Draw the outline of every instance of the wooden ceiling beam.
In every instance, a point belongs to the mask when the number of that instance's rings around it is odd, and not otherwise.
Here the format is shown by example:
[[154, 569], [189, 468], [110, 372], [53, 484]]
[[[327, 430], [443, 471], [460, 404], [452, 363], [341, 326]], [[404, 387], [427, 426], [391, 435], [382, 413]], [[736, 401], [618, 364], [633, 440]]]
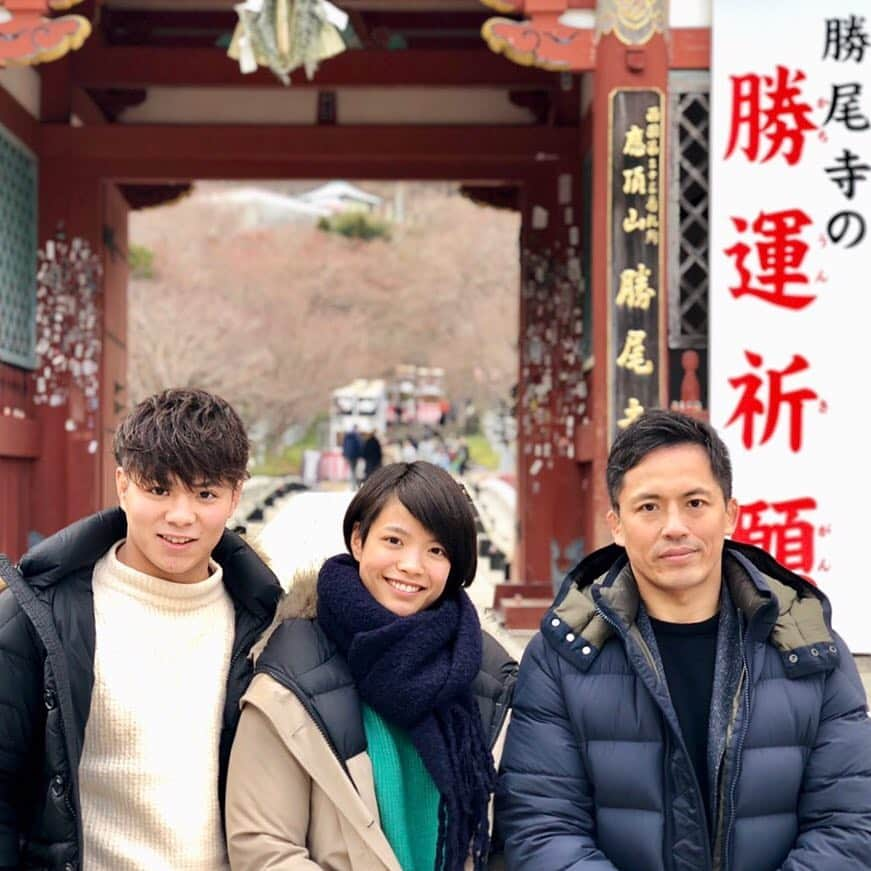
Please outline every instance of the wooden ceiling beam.
[[180, 185], [202, 180], [230, 181], [322, 180], [339, 178], [351, 181], [447, 181], [476, 186], [491, 184], [525, 184], [531, 176], [515, 163], [457, 164], [438, 164], [430, 161], [410, 159], [390, 164], [383, 161], [351, 160], [272, 160], [251, 164], [235, 159], [223, 159], [204, 161], [194, 158], [159, 161], [148, 159], [123, 157], [106, 161], [86, 161], [75, 164], [84, 176], [132, 185]]
[[[345, 9], [371, 9], [404, 11], [411, 10], [423, 10], [437, 14], [449, 11], [475, 11], [481, 8], [481, 0], [342, 0], [341, 7]], [[171, 10], [202, 11], [231, 10], [238, 0], [103, 0], [103, 5], [114, 9], [137, 10]], [[594, 2], [594, 0], [569, 0], [570, 7], [575, 2]]]
[[365, 12], [354, 10], [357, 14], [363, 14], [371, 27], [384, 27], [400, 31], [407, 29], [430, 29], [437, 32], [457, 30], [479, 32], [481, 25], [494, 13], [482, 4], [477, 11], [449, 12], [434, 16], [431, 12], [407, 10], [403, 11], [384, 11], [374, 10]]
[[570, 162], [579, 152], [578, 128], [474, 126], [422, 126], [418, 127], [374, 126], [224, 126], [110, 125], [85, 129], [58, 125], [42, 128], [41, 153], [44, 160], [74, 163], [81, 172], [128, 182], [182, 182], [200, 178], [325, 178], [446, 179], [462, 181], [516, 181]]
[[86, 125], [102, 125], [109, 122], [102, 108], [96, 103], [91, 95], [81, 87], [73, 86], [71, 96], [71, 114], [76, 116], [80, 122]]
[[[375, 50], [349, 50], [323, 63], [310, 83], [301, 69], [292, 75], [292, 87], [351, 87], [394, 86], [409, 87], [482, 86], [505, 87], [530, 86], [546, 87], [557, 82], [555, 73], [517, 65], [483, 47], [479, 49], [399, 51]], [[219, 49], [136, 46], [86, 46], [70, 57], [72, 82], [87, 89], [208, 86], [283, 86], [267, 68], [248, 75], [241, 75], [238, 64]]]

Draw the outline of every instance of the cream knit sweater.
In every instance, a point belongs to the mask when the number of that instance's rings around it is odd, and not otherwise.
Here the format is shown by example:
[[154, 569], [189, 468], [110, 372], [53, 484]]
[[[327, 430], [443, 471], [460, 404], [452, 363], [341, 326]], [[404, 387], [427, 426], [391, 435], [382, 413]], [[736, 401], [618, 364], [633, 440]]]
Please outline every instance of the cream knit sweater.
[[84, 841], [84, 871], [224, 871], [228, 866], [218, 798], [219, 742], [227, 677], [234, 634], [234, 608], [222, 582], [222, 568], [213, 563], [210, 577], [197, 584], [181, 584], [154, 578], [120, 563], [116, 556], [119, 541], [94, 567], [93, 584], [96, 639], [93, 692], [79, 771]]

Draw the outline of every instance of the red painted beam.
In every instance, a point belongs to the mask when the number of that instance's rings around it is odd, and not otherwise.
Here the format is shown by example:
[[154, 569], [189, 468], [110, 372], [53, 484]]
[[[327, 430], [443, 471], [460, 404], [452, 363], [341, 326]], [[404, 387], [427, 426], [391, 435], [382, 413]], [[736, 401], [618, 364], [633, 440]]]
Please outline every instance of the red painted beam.
[[449, 181], [469, 185], [514, 185], [524, 183], [530, 174], [525, 166], [516, 162], [485, 162], [416, 160], [412, 158], [390, 161], [374, 159], [326, 159], [318, 161], [303, 158], [277, 159], [255, 162], [232, 158], [205, 160], [192, 156], [187, 158], [160, 160], [120, 157], [114, 159], [81, 161], [76, 164], [82, 171], [121, 184], [186, 184], [198, 180], [271, 181], [284, 179], [321, 180], [328, 178], [343, 178], [354, 181]]
[[[449, 86], [544, 87], [555, 84], [554, 73], [516, 65], [482, 47], [478, 49], [458, 50], [349, 50], [324, 62], [310, 83], [301, 69], [291, 76], [293, 87]], [[266, 68], [249, 75], [242, 75], [236, 62], [219, 49], [136, 46], [101, 46], [94, 42], [72, 56], [72, 82], [86, 88], [141, 88], [151, 86], [188, 86], [283, 87], [278, 79]]]
[[709, 28], [676, 28], [669, 31], [668, 41], [669, 65], [670, 69], [696, 69], [709, 70], [711, 61], [711, 32]]
[[200, 178], [322, 178], [336, 176], [359, 178], [438, 178], [465, 181], [497, 181], [522, 179], [538, 169], [568, 161], [579, 152], [579, 129], [571, 127], [426, 126], [412, 127], [376, 126], [228, 126], [111, 125], [76, 129], [65, 125], [44, 125], [42, 132], [42, 158], [76, 165], [80, 171], [126, 181], [183, 181]]
[[20, 419], [5, 415], [0, 415], [0, 457], [13, 458], [35, 458], [39, 456], [40, 450], [40, 427], [37, 421], [30, 419]]

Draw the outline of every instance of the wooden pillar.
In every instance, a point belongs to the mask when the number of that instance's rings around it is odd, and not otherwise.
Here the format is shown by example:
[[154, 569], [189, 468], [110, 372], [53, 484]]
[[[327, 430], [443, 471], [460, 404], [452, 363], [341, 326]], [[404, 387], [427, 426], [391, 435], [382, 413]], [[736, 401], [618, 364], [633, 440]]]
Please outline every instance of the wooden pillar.
[[[610, 232], [609, 190], [612, 182], [609, 149], [609, 111], [612, 94], [618, 89], [631, 88], [657, 89], [667, 96], [668, 78], [668, 61], [665, 37], [661, 32], [643, 33], [644, 42], [630, 44], [633, 34], [626, 29], [619, 38], [613, 31], [601, 35], [597, 46], [592, 109], [593, 181], [592, 270], [593, 305], [593, 352], [595, 363], [591, 373], [592, 467], [592, 542], [595, 547], [607, 544], [611, 539], [605, 516], [609, 506], [605, 481], [607, 455], [614, 432], [612, 410], [609, 406], [609, 392], [616, 370], [616, 358], [620, 352], [609, 340], [609, 327], [614, 314], [617, 285], [613, 274]], [[661, 371], [656, 374], [660, 387], [659, 406], [664, 404], [665, 365], [666, 359], [664, 330], [659, 330], [659, 356]], [[664, 308], [667, 277], [663, 266], [659, 279], [658, 304]], [[664, 198], [660, 196], [660, 248], [665, 249]], [[666, 149], [667, 119], [662, 117], [660, 147]], [[660, 191], [667, 190], [665, 178], [660, 175]]]
[[[41, 430], [40, 452], [34, 468], [33, 513], [32, 528], [40, 535], [49, 535], [76, 519], [99, 509], [101, 493], [99, 451], [100, 415], [79, 389], [72, 387], [66, 400], [60, 405], [42, 404], [36, 408]], [[81, 238], [96, 252], [102, 252], [103, 200], [100, 179], [61, 159], [43, 159], [40, 168], [40, 201], [39, 234], [41, 248], [61, 228], [68, 239]], [[102, 339], [102, 323], [98, 327]]]
[[129, 206], [116, 184], [104, 183], [103, 284], [103, 338], [101, 368], [100, 411], [99, 476], [101, 485], [99, 496], [100, 508], [115, 504], [117, 500], [114, 477], [115, 463], [112, 451], [113, 435], [120, 421], [130, 409], [127, 389], [127, 298], [129, 270], [128, 265], [128, 222]]
[[71, 116], [72, 102], [71, 58], [67, 55], [53, 62], [40, 65], [39, 72], [41, 79], [40, 102], [40, 120], [44, 123], [68, 124]]
[[548, 586], [558, 583], [564, 574], [587, 550], [584, 472], [575, 455], [576, 431], [586, 413], [586, 391], [580, 349], [583, 322], [580, 257], [580, 161], [569, 166], [557, 167], [530, 179], [525, 186], [522, 205], [521, 251], [521, 291], [517, 412], [518, 434], [518, 551], [515, 556], [514, 580], [527, 584], [541, 582]]

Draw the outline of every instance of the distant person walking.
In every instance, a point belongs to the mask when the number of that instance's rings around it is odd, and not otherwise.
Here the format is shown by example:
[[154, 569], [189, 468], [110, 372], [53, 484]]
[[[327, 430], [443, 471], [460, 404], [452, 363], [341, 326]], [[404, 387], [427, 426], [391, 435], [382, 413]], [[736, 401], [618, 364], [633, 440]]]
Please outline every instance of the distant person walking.
[[364, 474], [363, 481], [368, 480], [371, 474], [381, 467], [383, 458], [382, 448], [376, 432], [374, 430], [365, 441], [362, 448], [362, 455], [364, 462]]
[[452, 465], [454, 469], [458, 474], [463, 475], [468, 469], [470, 453], [467, 441], [461, 438], [458, 442]]
[[418, 456], [417, 446], [413, 440], [409, 437], [403, 440], [401, 448], [401, 461], [408, 463], [414, 462]]
[[357, 464], [363, 453], [363, 444], [356, 425], [354, 425], [350, 430], [346, 432], [343, 439], [342, 450], [343, 457], [347, 460], [349, 467], [349, 478], [352, 488], [356, 489], [358, 485], [357, 470]]

